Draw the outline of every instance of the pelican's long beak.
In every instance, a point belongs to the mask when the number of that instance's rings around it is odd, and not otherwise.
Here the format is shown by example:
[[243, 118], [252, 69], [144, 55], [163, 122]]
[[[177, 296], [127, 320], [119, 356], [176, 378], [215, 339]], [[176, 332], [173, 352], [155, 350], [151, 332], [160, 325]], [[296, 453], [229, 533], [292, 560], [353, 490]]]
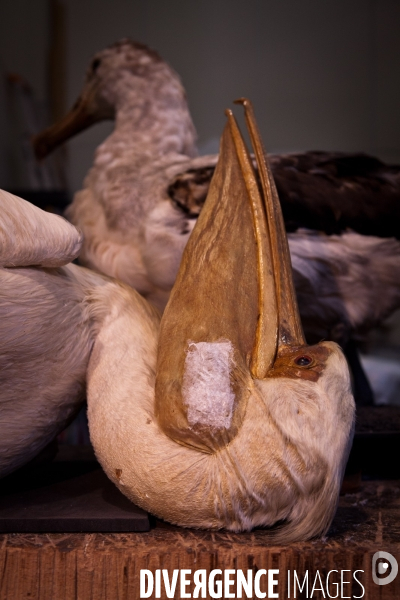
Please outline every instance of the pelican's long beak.
[[86, 129], [93, 124], [100, 121], [114, 118], [114, 109], [107, 103], [98, 97], [96, 82], [90, 82], [86, 84], [84, 89], [71, 109], [62, 119], [53, 125], [47, 128], [37, 135], [33, 137], [32, 142], [36, 158], [39, 160], [43, 159], [57, 147], [75, 135]]
[[248, 151], [231, 111], [227, 111], [228, 121], [222, 136], [219, 159], [205, 205], [185, 250], [177, 279], [161, 323], [156, 388], [156, 412], [160, 425], [167, 434], [178, 442], [209, 452], [227, 444], [238, 432], [254, 380], [267, 377], [278, 359], [289, 348], [297, 348], [305, 345], [294, 289], [288, 245], [278, 197], [249, 100], [240, 100], [245, 109], [246, 120], [258, 167], [259, 176], [257, 180]]

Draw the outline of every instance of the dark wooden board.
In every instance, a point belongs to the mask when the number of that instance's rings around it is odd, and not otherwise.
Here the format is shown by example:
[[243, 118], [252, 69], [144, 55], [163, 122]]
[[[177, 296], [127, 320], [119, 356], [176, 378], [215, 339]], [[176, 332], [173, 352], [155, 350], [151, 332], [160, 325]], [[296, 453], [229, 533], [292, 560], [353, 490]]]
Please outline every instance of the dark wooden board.
[[56, 462], [34, 469], [22, 470], [0, 481], [0, 532], [34, 532], [38, 533], [63, 532], [141, 532], [150, 530], [147, 514], [122, 495], [95, 462]]

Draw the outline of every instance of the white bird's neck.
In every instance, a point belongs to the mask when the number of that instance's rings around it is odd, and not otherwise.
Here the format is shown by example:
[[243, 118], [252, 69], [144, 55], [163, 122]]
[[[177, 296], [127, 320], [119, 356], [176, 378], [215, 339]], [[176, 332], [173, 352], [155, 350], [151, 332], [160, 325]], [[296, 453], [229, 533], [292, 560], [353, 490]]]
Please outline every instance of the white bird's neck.
[[[204, 472], [200, 463], [209, 457], [174, 442], [163, 433], [157, 424], [154, 413], [154, 394], [159, 318], [150, 305], [132, 289], [116, 289], [116, 284], [109, 284], [113, 287], [99, 289], [100, 296], [96, 300], [102, 311], [109, 306], [109, 312], [101, 323], [90, 359], [87, 380], [87, 394], [90, 435], [97, 457], [108, 476], [134, 503], [151, 510], [158, 502], [174, 504], [179, 512], [184, 510], [186, 494], [191, 492], [183, 464], [190, 470], [197, 464], [199, 468], [194, 470], [195, 482]], [[178, 480], [171, 485], [175, 475]]]
[[193, 157], [197, 155], [196, 142], [196, 132], [192, 121], [183, 89], [178, 81], [167, 80], [159, 82], [151, 82], [147, 88], [143, 84], [143, 91], [126, 84], [124, 89], [120, 91], [116, 100], [116, 119], [115, 130], [108, 139], [109, 144], [122, 144], [137, 147], [142, 157], [147, 154], [153, 158], [173, 154], [181, 154], [186, 156]]

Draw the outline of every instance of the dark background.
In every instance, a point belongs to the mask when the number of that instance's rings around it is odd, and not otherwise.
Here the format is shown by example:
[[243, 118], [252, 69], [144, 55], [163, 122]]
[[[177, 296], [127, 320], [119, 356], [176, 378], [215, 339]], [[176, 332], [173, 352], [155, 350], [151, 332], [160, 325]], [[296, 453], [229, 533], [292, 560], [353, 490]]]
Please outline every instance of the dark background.
[[[246, 95], [253, 100], [267, 149], [274, 152], [313, 149], [362, 150], [376, 155], [389, 162], [400, 163], [400, 0], [126, 0], [2, 0], [0, 4], [0, 68], [3, 73], [15, 72], [28, 79], [47, 123], [71, 106], [79, 92], [86, 68], [93, 53], [123, 37], [130, 37], [154, 47], [179, 73], [187, 90], [191, 111], [198, 131], [200, 152], [216, 152], [224, 118], [223, 111], [235, 97]], [[26, 171], [20, 145], [24, 122], [9, 86], [2, 77], [0, 88], [0, 186], [11, 188], [26, 187]], [[69, 143], [67, 183], [70, 192], [78, 189], [91, 162], [94, 149], [112, 128], [111, 123], [98, 125]], [[52, 49], [53, 63], [48, 62]]]

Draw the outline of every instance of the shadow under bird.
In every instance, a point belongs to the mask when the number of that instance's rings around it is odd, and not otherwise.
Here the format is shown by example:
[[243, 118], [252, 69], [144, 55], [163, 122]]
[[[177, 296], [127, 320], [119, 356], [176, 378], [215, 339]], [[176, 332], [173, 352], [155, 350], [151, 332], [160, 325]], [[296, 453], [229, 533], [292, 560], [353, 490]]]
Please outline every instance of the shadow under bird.
[[[196, 135], [187, 104], [185, 92], [177, 75], [156, 53], [143, 45], [123, 40], [95, 55], [88, 70], [83, 91], [74, 106], [64, 119], [37, 136], [34, 141], [37, 156], [42, 158], [62, 142], [94, 123], [106, 119], [115, 119], [115, 131], [97, 148], [93, 166], [67, 212], [67, 217], [85, 234], [80, 258], [81, 263], [129, 284], [160, 309], [164, 309], [177, 274], [183, 251], [203, 205], [214, 173], [217, 156], [196, 157]], [[400, 242], [375, 236], [398, 236], [400, 219], [400, 169], [383, 164], [375, 158], [359, 154], [309, 152], [304, 154], [272, 156], [271, 163], [281, 200], [286, 228], [290, 231], [289, 242], [300, 309], [308, 341], [331, 339], [348, 348], [348, 356], [356, 370], [360, 368], [353, 341], [378, 324], [400, 305]], [[373, 401], [366, 378], [355, 379], [357, 396], [361, 403]], [[305, 227], [335, 235], [325, 235], [298, 229]]]
[[[293, 286], [288, 246], [277, 195], [249, 102], [242, 100], [260, 177], [257, 182], [250, 157], [231, 111], [227, 111], [228, 121], [222, 137], [220, 157], [204, 208], [186, 248], [171, 297], [159, 325], [159, 317], [146, 301], [130, 287], [74, 265], [55, 268], [3, 268], [1, 276], [29, 277], [32, 287], [48, 287], [50, 277], [74, 291], [78, 314], [68, 325], [91, 340], [81, 359], [81, 368], [85, 370], [90, 434], [98, 458], [109, 477], [133, 502], [160, 517], [181, 526], [240, 531], [259, 526], [279, 525], [271, 531], [271, 540], [278, 542], [301, 540], [326, 533], [333, 517], [353, 433], [354, 407], [347, 364], [339, 347], [331, 341], [308, 346], [304, 339]], [[14, 405], [14, 419], [27, 429], [24, 414]], [[31, 323], [30, 342], [35, 342], [38, 321]], [[45, 321], [51, 321], [52, 315], [49, 304]], [[44, 352], [42, 370], [49, 369]], [[53, 303], [60, 303], [60, 294], [54, 294]]]

